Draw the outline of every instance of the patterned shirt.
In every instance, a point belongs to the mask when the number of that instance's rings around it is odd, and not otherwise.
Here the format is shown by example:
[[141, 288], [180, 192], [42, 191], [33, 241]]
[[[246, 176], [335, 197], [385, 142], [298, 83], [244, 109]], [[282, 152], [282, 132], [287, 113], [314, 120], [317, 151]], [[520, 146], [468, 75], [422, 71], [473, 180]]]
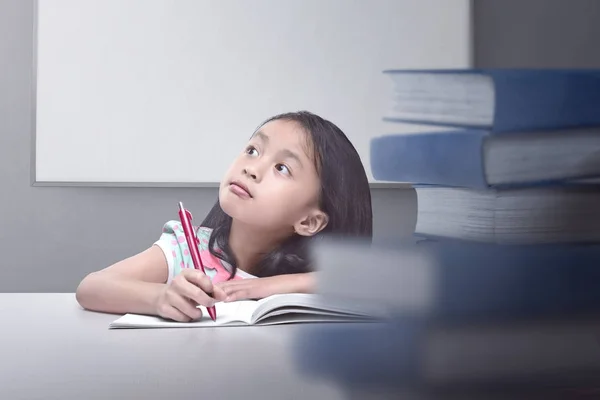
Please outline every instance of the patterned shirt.
[[[162, 233], [159, 239], [153, 244], [162, 249], [167, 261], [168, 267], [168, 283], [185, 268], [194, 268], [194, 266], [184, 233], [180, 221], [169, 221], [163, 227]], [[229, 278], [232, 269], [231, 265], [221, 260], [210, 253], [208, 247], [209, 239], [213, 229], [202, 227], [192, 227], [196, 232], [199, 242], [198, 246], [200, 257], [203, 263], [206, 273], [214, 283], [225, 281]], [[239, 279], [254, 278], [256, 277], [237, 268], [235, 276], [231, 279]], [[215, 247], [216, 252], [220, 251]]]

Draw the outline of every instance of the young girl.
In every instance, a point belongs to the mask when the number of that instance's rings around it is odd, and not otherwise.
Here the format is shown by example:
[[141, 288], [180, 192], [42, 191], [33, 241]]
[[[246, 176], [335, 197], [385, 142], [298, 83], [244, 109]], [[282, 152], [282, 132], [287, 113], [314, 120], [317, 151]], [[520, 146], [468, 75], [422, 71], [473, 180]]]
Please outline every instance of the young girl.
[[296, 112], [275, 116], [263, 123], [253, 135], [241, 154], [234, 160], [221, 183], [218, 200], [197, 231], [200, 255], [206, 270], [206, 275], [194, 268], [180, 222], [174, 221], [167, 222], [158, 241], [144, 251], [85, 277], [77, 288], [76, 297], [82, 308], [103, 312], [151, 314], [178, 321], [190, 321], [203, 315], [197, 305], [212, 306], [216, 302], [265, 297], [276, 293], [313, 292], [314, 278], [308, 252], [311, 241], [325, 234], [372, 239], [372, 211], [369, 185], [360, 157], [343, 132], [335, 124], [308, 112]]

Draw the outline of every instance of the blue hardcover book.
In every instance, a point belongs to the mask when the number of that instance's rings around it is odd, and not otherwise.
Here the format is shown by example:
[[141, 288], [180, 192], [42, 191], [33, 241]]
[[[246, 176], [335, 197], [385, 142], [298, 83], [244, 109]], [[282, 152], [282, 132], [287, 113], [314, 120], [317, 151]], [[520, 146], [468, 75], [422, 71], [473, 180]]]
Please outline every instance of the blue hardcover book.
[[549, 244], [600, 243], [600, 185], [548, 185], [524, 188], [486, 189], [473, 189], [438, 186], [415, 186], [417, 198], [417, 219], [414, 232], [422, 236], [449, 238], [467, 241], [524, 245], [545, 243]]
[[600, 326], [600, 245], [536, 245], [526, 246], [486, 245], [456, 241], [379, 243], [371, 244], [362, 241], [328, 238], [313, 246], [313, 258], [317, 273], [317, 292], [327, 297], [357, 304], [378, 304], [388, 312], [389, 318], [386, 322], [322, 327], [298, 335], [294, 347], [296, 364], [302, 372], [349, 386], [445, 388], [453, 387], [473, 389], [477, 387], [558, 388], [575, 387], [596, 382], [600, 369], [600, 348], [597, 334]]
[[[442, 390], [445, 395], [467, 390], [471, 396], [461, 398], [471, 399], [476, 391], [497, 395], [500, 391], [509, 392], [550, 390], [550, 398], [557, 394], [556, 390], [579, 389], [596, 386], [600, 372], [600, 349], [597, 338], [600, 323], [591, 319], [579, 320], [533, 321], [516, 325], [486, 325], [456, 326], [430, 325], [411, 319], [398, 319], [382, 324], [321, 326], [308, 328], [296, 338], [292, 348], [296, 368], [304, 375], [335, 382], [348, 390], [363, 390], [368, 393], [368, 388], [395, 394], [394, 389], [406, 389], [432, 391]], [[535, 398], [526, 396], [517, 398]]]
[[450, 240], [440, 242], [383, 244], [370, 245], [346, 240], [329, 240], [313, 246], [313, 260], [318, 273], [317, 290], [320, 294], [356, 302], [380, 304], [389, 310], [390, 315], [451, 323], [481, 321], [511, 321], [547, 317], [556, 318], [577, 315], [600, 315], [600, 245], [509, 245], [483, 244]]
[[546, 132], [527, 132], [496, 135], [487, 130], [472, 129], [379, 136], [371, 140], [370, 149], [371, 168], [374, 178], [379, 180], [405, 182], [420, 184], [477, 188], [539, 185], [600, 177], [600, 127], [596, 128]]
[[450, 70], [390, 70], [384, 71], [393, 80], [394, 90], [392, 105], [383, 119], [390, 121], [487, 129], [497, 133], [506, 132], [560, 129], [575, 127], [587, 127], [600, 125], [600, 70], [594, 69], [476, 69]]

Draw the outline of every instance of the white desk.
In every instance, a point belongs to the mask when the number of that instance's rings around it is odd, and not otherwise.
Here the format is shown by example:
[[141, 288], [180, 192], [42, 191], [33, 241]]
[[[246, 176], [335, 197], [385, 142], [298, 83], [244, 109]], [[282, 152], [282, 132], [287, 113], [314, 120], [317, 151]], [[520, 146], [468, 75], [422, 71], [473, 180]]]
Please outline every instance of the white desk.
[[[442, 393], [430, 396], [385, 389], [339, 388], [329, 384], [308, 379], [297, 372], [292, 357], [294, 335], [304, 334], [310, 325], [293, 325], [250, 327], [193, 328], [122, 330], [109, 330], [108, 325], [117, 315], [95, 313], [81, 309], [72, 294], [0, 294], [0, 400], [38, 399], [42, 400], [99, 399], [195, 399], [344, 399], [389, 399], [448, 400], [482, 398], [481, 396], [447, 396]], [[515, 399], [514, 395], [489, 393], [485, 399]], [[539, 396], [527, 395], [528, 400], [539, 399], [550, 400], [546, 393]]]
[[146, 399], [315, 399], [343, 399], [342, 391], [325, 384], [308, 380], [296, 373], [291, 356], [290, 340], [307, 326], [297, 325], [257, 327], [192, 328], [125, 330], [108, 330], [108, 324], [119, 316], [91, 312], [81, 309], [73, 294], [0, 294], [1, 335], [0, 346], [0, 399]]

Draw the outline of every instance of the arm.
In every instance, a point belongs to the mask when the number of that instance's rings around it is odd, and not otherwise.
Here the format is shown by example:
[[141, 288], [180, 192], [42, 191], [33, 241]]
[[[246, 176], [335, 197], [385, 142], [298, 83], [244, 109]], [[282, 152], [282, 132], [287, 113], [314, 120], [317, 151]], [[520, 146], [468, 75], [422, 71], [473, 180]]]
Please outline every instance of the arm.
[[136, 255], [118, 262], [102, 270], [87, 275], [78, 286], [76, 293], [76, 299], [82, 307], [90, 310], [114, 313], [125, 313], [156, 314], [156, 303], [161, 291], [166, 285], [168, 274], [167, 262], [161, 249], [156, 246], [152, 247]]
[[227, 296], [225, 301], [234, 301], [246, 299], [257, 299], [267, 297], [274, 294], [295, 293], [314, 293], [316, 284], [314, 271], [309, 273], [305, 273], [281, 275], [271, 277], [246, 279], [225, 281], [216, 284], [216, 286], [221, 288]]
[[[168, 280], [168, 264], [161, 249], [155, 245], [143, 252], [115, 264], [103, 270], [92, 273], [85, 277], [77, 289], [76, 297], [81, 306], [90, 310], [113, 313], [133, 313], [155, 315], [178, 321], [185, 322], [202, 317], [202, 312], [196, 305], [202, 305], [206, 307], [213, 306], [215, 302], [225, 298], [225, 293], [213, 285], [211, 279], [198, 270], [186, 268], [180, 271], [169, 284], [164, 283]], [[213, 293], [211, 297], [206, 293]]]
[[213, 285], [211, 279], [200, 271], [188, 266], [193, 265], [179, 221], [169, 221], [164, 225], [160, 238], [153, 246], [138, 254], [118, 262], [100, 271], [91, 273], [83, 279], [76, 291], [76, 299], [82, 307], [90, 310], [113, 313], [132, 313], [156, 315], [179, 321], [187, 321], [201, 317], [202, 312], [196, 305], [213, 306], [215, 301], [225, 299], [225, 293]]
[[300, 293], [314, 293], [316, 288], [316, 277], [315, 272], [306, 273], [291, 275], [282, 275], [285, 277], [290, 277], [293, 283], [292, 287], [294, 290], [291, 292]]

